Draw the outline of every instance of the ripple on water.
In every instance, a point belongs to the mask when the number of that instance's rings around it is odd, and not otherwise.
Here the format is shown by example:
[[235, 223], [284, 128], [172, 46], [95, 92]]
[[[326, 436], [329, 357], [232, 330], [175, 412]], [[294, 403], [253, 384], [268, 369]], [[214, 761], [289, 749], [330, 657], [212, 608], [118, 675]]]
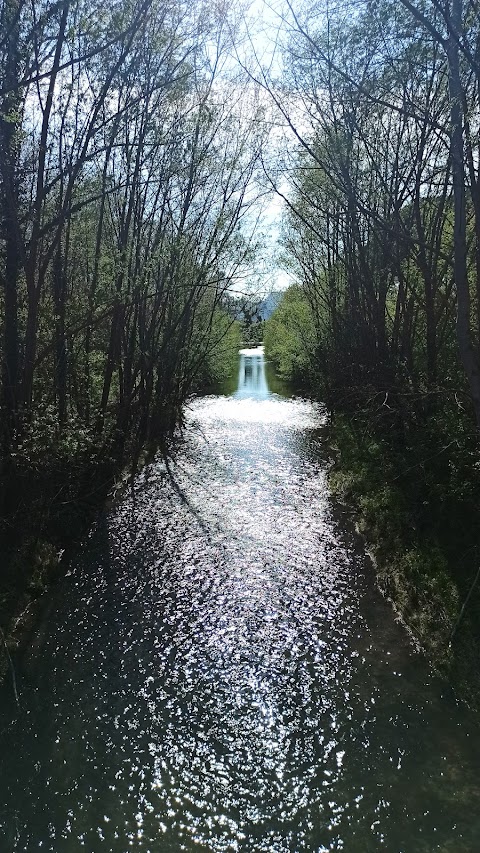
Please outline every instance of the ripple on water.
[[57, 612], [24, 673], [21, 716], [0, 738], [14, 748], [3, 750], [1, 823], [8, 850], [122, 851], [317, 851], [474, 851], [479, 830], [478, 733], [468, 715], [442, 695], [439, 685], [410, 647], [386, 604], [372, 587], [369, 568], [353, 541], [340, 530], [326, 490], [327, 463], [323, 448], [324, 409], [306, 400], [210, 398], [195, 401], [190, 407], [187, 433], [169, 467], [159, 458], [139, 475], [133, 488], [100, 521], [57, 599]]

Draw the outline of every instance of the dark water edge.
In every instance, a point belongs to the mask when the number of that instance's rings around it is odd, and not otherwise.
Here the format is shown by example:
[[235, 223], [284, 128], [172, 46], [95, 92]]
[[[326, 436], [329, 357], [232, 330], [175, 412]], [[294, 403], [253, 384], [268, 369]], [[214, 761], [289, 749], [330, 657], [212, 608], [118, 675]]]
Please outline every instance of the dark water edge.
[[27, 471], [9, 488], [8, 513], [3, 517], [0, 532], [1, 569], [0, 574], [0, 627], [4, 635], [0, 647], [0, 678], [11, 675], [3, 640], [7, 643], [10, 653], [13, 657], [26, 646], [46, 605], [49, 591], [63, 576], [69, 561], [105, 500], [120, 467], [119, 463], [100, 461], [93, 466], [90, 462], [82, 467], [74, 463], [62, 470], [49, 468], [47, 459], [44, 469]]
[[170, 472], [159, 456], [102, 515], [51, 600], [50, 611], [26, 656], [19, 662], [20, 710], [8, 690], [0, 690], [0, 849], [6, 853], [43, 849], [58, 853], [78, 851], [258, 851], [389, 851], [476, 851], [480, 830], [480, 744], [477, 718], [460, 705], [413, 647], [376, 587], [370, 562], [328, 495], [327, 480], [330, 464], [324, 411], [308, 401], [270, 396], [266, 399], [211, 397], [194, 401], [187, 414], [187, 429], [172, 458]]
[[[55, 587], [64, 577], [82, 544], [82, 540], [103, 508], [107, 508], [112, 496], [112, 487], [115, 494], [121, 493], [134, 473], [155, 456], [159, 446], [132, 446], [124, 448], [121, 457], [115, 457], [106, 451], [96, 458], [64, 460], [63, 465], [44, 457], [42, 467], [23, 465], [22, 469], [3, 476], [0, 491], [3, 514], [0, 519], [0, 685], [5, 679], [7, 688], [12, 690], [16, 679], [15, 670], [40, 624], [49, 618]], [[231, 394], [237, 389], [239, 356], [230, 375], [224, 381], [197, 393]], [[165, 438], [165, 448], [173, 449], [172, 441]], [[275, 384], [275, 372], [269, 371], [271, 383]]]
[[[0, 679], [12, 683], [12, 665], [22, 656], [40, 624], [50, 609], [50, 600], [56, 585], [62, 581], [83, 540], [100, 512], [137, 472], [156, 455], [159, 444], [142, 446], [131, 441], [119, 452], [107, 447], [85, 459], [55, 460], [44, 459], [41, 466], [24, 466], [3, 489], [7, 492], [6, 508], [0, 526]], [[161, 442], [166, 450], [172, 440], [166, 438]]]

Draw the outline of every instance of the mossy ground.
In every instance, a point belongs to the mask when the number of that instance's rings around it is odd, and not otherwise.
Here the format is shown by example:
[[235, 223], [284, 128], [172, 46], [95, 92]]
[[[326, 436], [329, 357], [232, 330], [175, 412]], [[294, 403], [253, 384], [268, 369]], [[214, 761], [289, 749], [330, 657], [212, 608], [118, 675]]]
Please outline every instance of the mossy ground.
[[[449, 445], [441, 423], [427, 422], [410, 438], [400, 444], [396, 433], [374, 433], [356, 416], [339, 414], [332, 418], [330, 439], [337, 459], [330, 476], [330, 485], [337, 498], [352, 506], [357, 514], [358, 528], [365, 537], [375, 562], [380, 588], [392, 601], [406, 624], [434, 664], [453, 684], [459, 695], [480, 709], [480, 585], [473, 587], [480, 561], [480, 489], [479, 452], [475, 436], [460, 435]], [[466, 606], [461, 609], [470, 593]]]

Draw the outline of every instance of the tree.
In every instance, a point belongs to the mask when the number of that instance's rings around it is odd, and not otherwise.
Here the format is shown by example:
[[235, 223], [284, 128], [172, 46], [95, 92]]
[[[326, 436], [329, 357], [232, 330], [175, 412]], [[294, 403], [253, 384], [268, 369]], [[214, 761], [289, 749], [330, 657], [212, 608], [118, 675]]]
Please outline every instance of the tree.
[[247, 213], [256, 199], [257, 165], [263, 137], [254, 91], [248, 101], [240, 78], [228, 60], [235, 21], [226, 22], [225, 11], [157, 0], [142, 0], [101, 9], [96, 0], [69, 0], [30, 5], [4, 0], [0, 49], [3, 77], [1, 86], [0, 177], [3, 189], [0, 252], [5, 311], [3, 347], [4, 450], [7, 457], [36, 430], [40, 419], [55, 410], [54, 441], [80, 423], [94, 444], [112, 444], [119, 452], [133, 434], [141, 441], [170, 429], [218, 339], [221, 300], [251, 251], [252, 229]]
[[264, 73], [263, 81], [297, 140], [299, 154], [294, 165], [294, 192], [287, 201], [291, 210], [289, 250], [300, 231], [306, 255], [297, 246], [292, 255], [301, 266], [312, 305], [327, 326], [336, 352], [345, 355], [345, 347], [339, 346], [339, 324], [345, 328], [348, 353], [342, 362], [359, 368], [345, 380], [367, 382], [386, 390], [406, 378], [435, 391], [441, 373], [462, 389], [461, 379], [448, 359], [452, 309], [456, 310], [458, 351], [465, 373], [476, 419], [479, 425], [479, 247], [478, 159], [473, 129], [478, 123], [478, 67], [475, 57], [478, 23], [461, 2], [416, 4], [406, 0], [400, 6], [384, 1], [357, 7], [348, 20], [340, 11], [325, 20], [314, 6], [303, 12], [290, 6], [287, 78], [289, 89], [304, 106], [301, 124]]

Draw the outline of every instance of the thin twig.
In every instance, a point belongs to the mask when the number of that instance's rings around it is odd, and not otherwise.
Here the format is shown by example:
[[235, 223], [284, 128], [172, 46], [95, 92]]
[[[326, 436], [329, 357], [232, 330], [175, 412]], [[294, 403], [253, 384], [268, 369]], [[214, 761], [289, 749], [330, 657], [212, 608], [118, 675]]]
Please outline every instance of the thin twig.
[[16, 676], [14, 667], [13, 663], [8, 647], [5, 635], [2, 629], [0, 627], [0, 633], [3, 643], [11, 671], [13, 688], [16, 703], [18, 708], [20, 707], [19, 702], [19, 697], [17, 689]]
[[415, 464], [401, 471], [401, 473], [394, 477], [393, 481], [400, 479], [404, 475], [417, 468], [421, 466], [425, 463], [435, 458], [447, 450], [453, 445], [458, 443], [456, 439], [454, 439], [438, 451], [431, 455], [426, 457]]
[[474, 589], [480, 577], [480, 567], [479, 567], [473, 582], [463, 604], [459, 615], [450, 635], [448, 646], [450, 648], [452, 644], [453, 639], [456, 633], [464, 614], [467, 605], [470, 599]]

